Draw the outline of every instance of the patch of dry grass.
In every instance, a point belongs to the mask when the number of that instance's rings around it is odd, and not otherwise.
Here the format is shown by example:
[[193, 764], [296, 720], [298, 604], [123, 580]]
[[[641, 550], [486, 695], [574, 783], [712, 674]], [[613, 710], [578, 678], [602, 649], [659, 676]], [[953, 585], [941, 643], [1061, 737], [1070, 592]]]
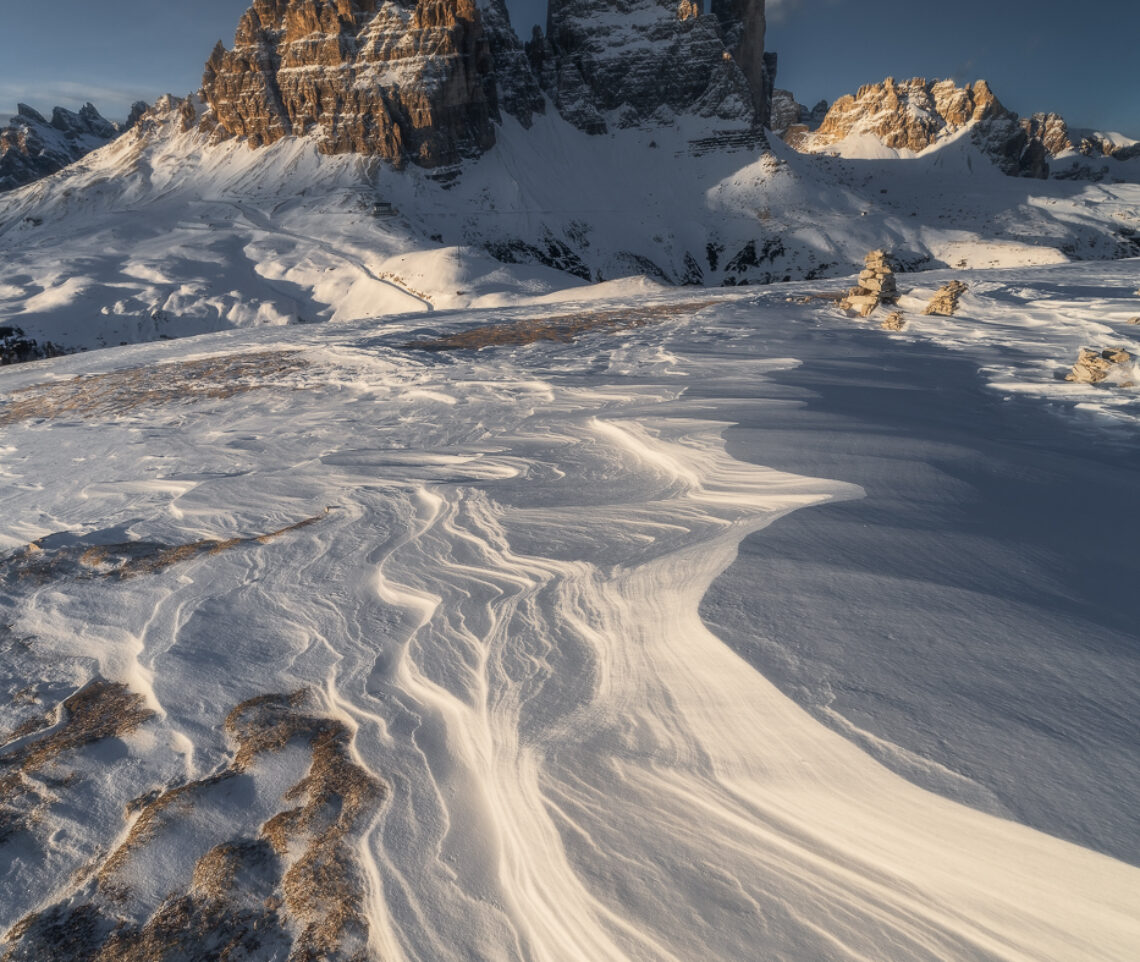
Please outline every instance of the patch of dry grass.
[[42, 583], [69, 576], [78, 578], [105, 577], [124, 580], [143, 575], [156, 574], [172, 566], [204, 556], [211, 556], [241, 546], [266, 544], [288, 533], [313, 525], [327, 516], [328, 510], [322, 513], [270, 532], [248, 537], [222, 540], [206, 539], [180, 545], [165, 545], [157, 542], [141, 541], [102, 545], [80, 545], [48, 550], [43, 547], [44, 538], [0, 559], [0, 577], [5, 575], [18, 581], [30, 579]]
[[[31, 719], [17, 729], [5, 745], [12, 746], [0, 754], [0, 843], [19, 830], [27, 830], [50, 799], [43, 773], [52, 763], [85, 746], [107, 738], [124, 736], [137, 728], [154, 714], [145, 706], [142, 696], [130, 691], [125, 685], [97, 679], [90, 682], [63, 702], [54, 713]], [[38, 737], [29, 737], [46, 729], [46, 733]]]
[[566, 314], [483, 326], [429, 339], [406, 343], [404, 348], [434, 352], [465, 349], [476, 350], [488, 347], [510, 347], [523, 346], [541, 341], [568, 342], [581, 335], [596, 330], [623, 330], [635, 328], [677, 317], [693, 314], [719, 302], [712, 300], [689, 302]]
[[[25, 918], [8, 933], [5, 962], [49, 958], [70, 962], [168, 962], [186, 959], [239, 959], [288, 955], [289, 962], [362, 961], [367, 958], [368, 923], [364, 910], [365, 885], [350, 841], [363, 828], [385, 796], [386, 786], [351, 759], [351, 732], [339, 721], [309, 710], [310, 695], [302, 692], [258, 696], [239, 705], [225, 718], [224, 729], [235, 745], [229, 766], [212, 776], [148, 794], [127, 807], [135, 820], [124, 842], [95, 869], [93, 884], [61, 903]], [[184, 888], [169, 895], [148, 918], [137, 922], [122, 917], [120, 907], [129, 895], [123, 871], [132, 855], [157, 837], [159, 831], [191, 813], [210, 788], [251, 769], [255, 764], [299, 741], [308, 746], [312, 760], [305, 777], [287, 791], [281, 801], [289, 805], [261, 826], [257, 838], [237, 838], [215, 846], [199, 859]]]
[[219, 356], [77, 377], [70, 380], [37, 384], [15, 390], [0, 399], [0, 427], [38, 419], [115, 417], [131, 413], [139, 409], [173, 403], [227, 398], [267, 386], [275, 380], [308, 366], [298, 351], [263, 351]]

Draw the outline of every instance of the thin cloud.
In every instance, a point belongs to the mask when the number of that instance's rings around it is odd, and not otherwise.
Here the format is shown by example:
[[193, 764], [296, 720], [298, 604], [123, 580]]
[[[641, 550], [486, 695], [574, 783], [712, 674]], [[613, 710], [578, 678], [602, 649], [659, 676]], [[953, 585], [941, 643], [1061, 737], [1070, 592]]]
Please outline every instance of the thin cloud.
[[50, 118], [51, 109], [58, 105], [75, 111], [89, 101], [105, 116], [111, 119], [124, 119], [133, 103], [141, 99], [152, 103], [157, 95], [152, 91], [141, 91], [136, 88], [111, 85], [89, 84], [67, 81], [55, 81], [47, 84], [27, 84], [0, 82], [0, 105], [9, 105], [6, 112], [0, 108], [0, 119], [14, 113], [17, 103], [26, 103]]

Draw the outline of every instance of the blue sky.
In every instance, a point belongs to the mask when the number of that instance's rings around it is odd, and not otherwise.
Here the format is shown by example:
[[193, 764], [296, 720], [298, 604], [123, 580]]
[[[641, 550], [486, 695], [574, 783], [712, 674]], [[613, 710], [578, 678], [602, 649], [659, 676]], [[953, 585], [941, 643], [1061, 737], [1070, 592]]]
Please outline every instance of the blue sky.
[[[1140, 0], [949, 0], [904, 3], [896, 0], [769, 0], [769, 46], [780, 54], [779, 86], [792, 90], [805, 103], [834, 98], [887, 76], [989, 80], [1001, 101], [1021, 114], [1055, 109], [1073, 125], [1117, 130], [1140, 139]], [[49, 23], [42, 8], [28, 3], [4, 3], [0, 18], [4, 55], [0, 60], [0, 116], [12, 113], [18, 100], [47, 111], [55, 103], [73, 108], [90, 99], [110, 118], [122, 118], [133, 99], [151, 100], [165, 91], [183, 94], [199, 86], [202, 64], [217, 38], [229, 43], [247, 0], [197, 0], [177, 3], [158, 0], [53, 0]], [[507, 0], [517, 29], [526, 36], [534, 23], [545, 23], [545, 0]]]

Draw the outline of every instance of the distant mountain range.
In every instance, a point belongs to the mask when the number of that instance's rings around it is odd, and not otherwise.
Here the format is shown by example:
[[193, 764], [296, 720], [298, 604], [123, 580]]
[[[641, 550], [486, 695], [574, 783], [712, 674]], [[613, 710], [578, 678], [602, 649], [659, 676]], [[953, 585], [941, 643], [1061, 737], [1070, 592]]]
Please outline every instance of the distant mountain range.
[[149, 106], [140, 102], [135, 104], [126, 123], [121, 125], [106, 120], [92, 104], [88, 103], [76, 113], [60, 107], [54, 109], [50, 120], [29, 106], [20, 103], [16, 116], [12, 117], [7, 126], [0, 128], [0, 191], [12, 190], [59, 171], [93, 150], [105, 145], [131, 127]]

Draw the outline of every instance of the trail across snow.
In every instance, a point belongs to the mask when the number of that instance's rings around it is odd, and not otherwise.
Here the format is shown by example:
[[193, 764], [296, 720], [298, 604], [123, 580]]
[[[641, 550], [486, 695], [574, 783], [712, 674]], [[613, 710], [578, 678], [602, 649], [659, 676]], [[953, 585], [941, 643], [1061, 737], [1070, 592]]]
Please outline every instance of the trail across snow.
[[[61, 692], [95, 671], [141, 690], [160, 716], [90, 777], [92, 794], [107, 802], [57, 820], [57, 844], [46, 857], [29, 851], [0, 874], [1, 928], [56, 897], [72, 871], [121, 831], [121, 797], [152, 782], [216, 770], [228, 751], [218, 723], [229, 706], [262, 693], [308, 687], [353, 733], [353, 757], [390, 787], [385, 803], [359, 841], [375, 957], [412, 960], [681, 960], [716, 959], [1131, 960], [1140, 941], [1139, 868], [930, 793], [897, 776], [795, 704], [705, 627], [697, 607], [746, 539], [793, 512], [863, 497], [858, 486], [766, 468], [762, 449], [744, 461], [726, 451], [727, 411], [746, 404], [786, 415], [801, 403], [755, 390], [793, 365], [797, 331], [819, 330], [818, 315], [799, 320], [738, 299], [631, 332], [594, 332], [580, 342], [434, 356], [401, 349], [423, 318], [376, 329], [345, 326], [249, 332], [77, 357], [2, 373], [3, 390], [78, 373], [256, 348], [298, 350], [308, 364], [245, 394], [199, 402], [24, 422], [0, 429], [5, 550], [62, 531], [89, 545], [139, 538], [174, 544], [255, 534], [319, 515], [319, 522], [270, 542], [203, 557], [141, 579], [10, 581], [2, 619], [34, 644], [4, 669], [10, 691], [37, 674]], [[179, 869], [151, 859], [147, 891], [169, 890]], [[488, 320], [477, 314], [434, 315], [437, 331]], [[722, 398], [686, 398], [687, 384], [720, 384]], [[769, 342], [758, 347], [754, 326], [771, 322]], [[244, 816], [210, 828], [222, 838]]]

